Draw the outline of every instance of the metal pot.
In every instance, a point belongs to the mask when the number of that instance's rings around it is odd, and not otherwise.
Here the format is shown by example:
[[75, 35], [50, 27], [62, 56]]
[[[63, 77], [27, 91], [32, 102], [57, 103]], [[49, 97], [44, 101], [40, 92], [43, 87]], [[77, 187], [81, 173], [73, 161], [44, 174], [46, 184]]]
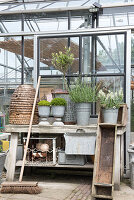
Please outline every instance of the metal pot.
[[49, 117], [50, 113], [50, 106], [38, 106], [39, 116], [42, 117]]
[[84, 126], [89, 125], [89, 121], [91, 112], [91, 103], [76, 103], [76, 111], [77, 125], [81, 125]]
[[117, 124], [118, 113], [118, 109], [102, 109], [103, 119], [104, 119], [104, 123]]
[[58, 116], [60, 118], [64, 116], [65, 108], [65, 106], [52, 106], [52, 115], [57, 118]]

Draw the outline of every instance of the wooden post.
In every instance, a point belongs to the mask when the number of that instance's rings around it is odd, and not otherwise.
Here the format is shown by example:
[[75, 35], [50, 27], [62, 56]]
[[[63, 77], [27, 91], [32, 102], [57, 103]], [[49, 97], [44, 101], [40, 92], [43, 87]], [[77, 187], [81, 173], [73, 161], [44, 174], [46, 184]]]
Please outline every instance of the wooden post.
[[120, 190], [120, 154], [121, 156], [120, 149], [120, 135], [117, 135], [116, 142], [116, 147], [115, 152], [116, 150], [115, 157], [115, 169], [114, 184], [114, 190]]
[[17, 149], [18, 139], [18, 133], [12, 133], [11, 136], [10, 148], [8, 158], [7, 169], [6, 180], [9, 181], [13, 181], [14, 179], [15, 170], [16, 160]]
[[53, 164], [56, 164], [56, 138], [53, 138]]
[[124, 171], [124, 135], [119, 136], [122, 138], [120, 138], [121, 144], [120, 143], [121, 146], [120, 148], [121, 150], [120, 154], [121, 153], [120, 157], [121, 156], [120, 160], [121, 158], [120, 162], [121, 166], [121, 179], [123, 177]]

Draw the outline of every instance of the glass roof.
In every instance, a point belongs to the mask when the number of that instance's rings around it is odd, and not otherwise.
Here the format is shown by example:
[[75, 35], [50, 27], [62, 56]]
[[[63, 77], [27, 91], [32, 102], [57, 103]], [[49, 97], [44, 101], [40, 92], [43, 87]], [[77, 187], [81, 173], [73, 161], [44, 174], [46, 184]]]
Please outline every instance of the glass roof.
[[122, 3], [133, 3], [134, 1], [134, 0], [99, 0], [65, 0], [54, 0], [56, 1], [50, 0], [0, 0], [0, 10], [3, 11], [7, 11], [24, 10], [42, 9], [59, 8], [64, 8], [75, 7], [88, 6], [92, 6], [95, 1], [103, 6], [104, 5]]

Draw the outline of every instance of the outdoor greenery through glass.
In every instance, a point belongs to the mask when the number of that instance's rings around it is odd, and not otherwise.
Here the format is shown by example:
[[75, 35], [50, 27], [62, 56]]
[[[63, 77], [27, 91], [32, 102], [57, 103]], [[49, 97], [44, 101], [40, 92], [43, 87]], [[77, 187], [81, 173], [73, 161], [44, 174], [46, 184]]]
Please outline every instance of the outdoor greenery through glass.
[[107, 92], [103, 92], [103, 90], [100, 90], [98, 96], [98, 100], [100, 101], [100, 105], [102, 108], [111, 109], [116, 109], [120, 107], [120, 104], [124, 103], [123, 102], [123, 90], [121, 89], [117, 92], [111, 92], [109, 89]]

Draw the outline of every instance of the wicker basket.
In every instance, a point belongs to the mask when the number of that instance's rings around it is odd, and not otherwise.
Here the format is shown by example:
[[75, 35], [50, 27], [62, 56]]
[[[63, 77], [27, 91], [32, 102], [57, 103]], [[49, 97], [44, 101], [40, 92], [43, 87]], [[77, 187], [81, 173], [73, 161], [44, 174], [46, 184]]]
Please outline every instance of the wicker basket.
[[[32, 110], [35, 94], [35, 90], [32, 85], [20, 85], [14, 92], [11, 98], [9, 112], [9, 122], [10, 124], [27, 125], [31, 122], [30, 121]], [[38, 109], [37, 105], [36, 105], [34, 117], [33, 122], [33, 124], [38, 124], [39, 120], [38, 113]]]

